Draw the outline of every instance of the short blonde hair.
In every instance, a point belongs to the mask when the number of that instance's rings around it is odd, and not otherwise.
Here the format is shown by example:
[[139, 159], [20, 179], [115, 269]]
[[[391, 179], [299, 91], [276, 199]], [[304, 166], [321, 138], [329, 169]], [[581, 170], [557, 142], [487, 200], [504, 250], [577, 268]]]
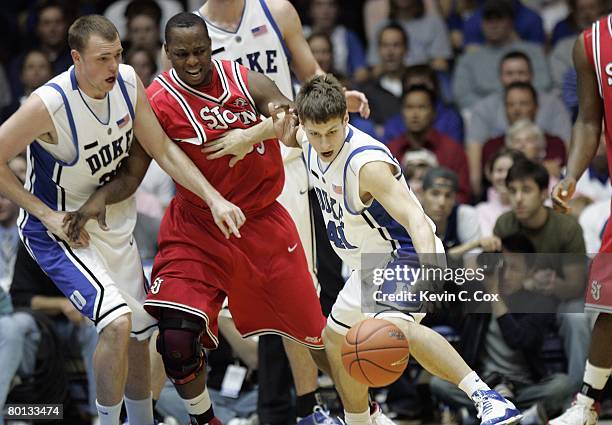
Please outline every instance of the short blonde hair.
[[77, 50], [80, 54], [83, 52], [91, 35], [98, 35], [107, 41], [115, 41], [119, 36], [117, 29], [112, 22], [102, 15], [87, 15], [78, 18], [70, 27], [68, 33], [68, 43], [71, 49]]

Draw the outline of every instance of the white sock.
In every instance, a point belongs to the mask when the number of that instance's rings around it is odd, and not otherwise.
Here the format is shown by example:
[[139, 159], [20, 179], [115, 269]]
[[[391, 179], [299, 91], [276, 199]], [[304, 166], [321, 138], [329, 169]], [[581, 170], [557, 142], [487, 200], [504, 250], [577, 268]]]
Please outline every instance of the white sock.
[[199, 415], [204, 413], [210, 409], [212, 405], [210, 397], [206, 387], [203, 392], [198, 396], [192, 399], [183, 399], [184, 404], [187, 410], [190, 415]]
[[462, 379], [458, 386], [462, 391], [466, 393], [471, 400], [472, 395], [475, 391], [482, 390], [490, 390], [489, 386], [481, 379], [475, 371], [472, 371]]
[[371, 425], [372, 423], [370, 419], [370, 410], [369, 408], [362, 413], [350, 413], [345, 410], [344, 412], [346, 424], [349, 425]]
[[593, 389], [597, 390], [601, 390], [605, 387], [606, 383], [612, 372], [612, 368], [601, 368], [593, 365], [587, 360], [585, 369], [584, 378], [584, 382], [590, 385]]
[[142, 400], [132, 400], [125, 396], [124, 395], [124, 400], [128, 417], [128, 422], [131, 424], [139, 424], [148, 425], [146, 424], [154, 425], [154, 420], [152, 402], [152, 395]]
[[121, 408], [123, 401], [121, 401], [117, 404], [113, 406], [102, 406], [96, 399], [96, 405], [98, 413], [99, 419], [99, 425], [116, 425], [119, 423], [120, 419]]
[[589, 408], [594, 404], [595, 400], [592, 398], [580, 393], [577, 393], [575, 402], [580, 405], [583, 406], [589, 407]]

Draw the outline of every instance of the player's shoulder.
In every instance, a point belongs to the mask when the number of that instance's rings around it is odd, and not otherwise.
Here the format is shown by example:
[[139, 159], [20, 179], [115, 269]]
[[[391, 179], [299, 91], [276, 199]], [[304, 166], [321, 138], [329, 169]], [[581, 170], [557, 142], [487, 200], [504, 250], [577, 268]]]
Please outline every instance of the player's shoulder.
[[365, 152], [366, 151], [381, 151], [390, 155], [391, 155], [389, 150], [387, 146], [375, 138], [368, 134], [349, 124], [348, 127], [349, 132], [348, 137], [350, 145], [350, 149], [353, 151]]
[[120, 64], [118, 71], [122, 78], [125, 84], [134, 88], [137, 86], [137, 76], [135, 71], [133, 67], [127, 64]]
[[35, 90], [33, 94], [39, 97], [43, 102], [51, 113], [55, 113], [60, 109], [64, 107], [65, 99], [67, 100], [67, 94], [74, 90], [76, 81], [71, 78], [70, 69], [56, 76]]
[[289, 24], [298, 16], [297, 12], [295, 8], [289, 0], [263, 0], [277, 24], [279, 24], [282, 33], [284, 34], [286, 30], [290, 30], [291, 28]]

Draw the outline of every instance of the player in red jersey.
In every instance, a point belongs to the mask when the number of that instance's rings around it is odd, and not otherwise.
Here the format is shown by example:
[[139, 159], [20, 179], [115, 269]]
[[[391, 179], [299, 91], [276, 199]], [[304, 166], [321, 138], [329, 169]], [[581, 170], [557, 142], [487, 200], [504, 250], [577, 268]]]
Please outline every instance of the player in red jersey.
[[[217, 315], [226, 296], [237, 328], [245, 336], [261, 333], [277, 333], [311, 348], [315, 359], [320, 366], [327, 364], [320, 335], [325, 323], [294, 223], [286, 211], [276, 200], [283, 186], [283, 168], [279, 145], [270, 120], [260, 124], [260, 112], [268, 116], [268, 103], [282, 104], [289, 102], [268, 78], [229, 61], [211, 61], [211, 46], [204, 21], [194, 14], [184, 13], [171, 18], [166, 27], [167, 53], [173, 64], [173, 69], [158, 76], [147, 91], [152, 108], [165, 131], [193, 161], [222, 196], [240, 208], [246, 217], [238, 238], [228, 238], [216, 229], [209, 208], [188, 190], [177, 184], [177, 194], [166, 211], [159, 233], [159, 252], [154, 264], [153, 281], [145, 308], [159, 319], [160, 334], [157, 343], [167, 374], [174, 382], [194, 423], [201, 424], [215, 420], [205, 383], [205, 363], [203, 348], [215, 348], [217, 344]], [[209, 145], [233, 129], [243, 129], [241, 135], [262, 141], [232, 169], [228, 157], [211, 160], [201, 153], [202, 145]]]
[[[575, 192], [576, 182], [587, 168], [596, 153], [602, 130], [602, 119], [606, 121], [605, 132], [609, 168], [612, 173], [612, 14], [596, 22], [579, 36], [574, 46], [573, 57], [578, 79], [579, 113], [574, 125], [566, 176], [553, 190], [552, 197], [555, 207], [565, 212], [569, 211], [568, 202]], [[593, 329], [589, 356], [585, 370], [582, 388], [571, 408], [559, 417], [548, 423], [552, 425], [592, 425], [597, 423], [599, 401], [605, 385], [612, 371], [612, 298], [612, 263], [607, 255], [612, 254], [612, 223], [609, 219], [605, 229], [600, 252], [593, 261], [590, 274], [585, 307], [600, 312]]]

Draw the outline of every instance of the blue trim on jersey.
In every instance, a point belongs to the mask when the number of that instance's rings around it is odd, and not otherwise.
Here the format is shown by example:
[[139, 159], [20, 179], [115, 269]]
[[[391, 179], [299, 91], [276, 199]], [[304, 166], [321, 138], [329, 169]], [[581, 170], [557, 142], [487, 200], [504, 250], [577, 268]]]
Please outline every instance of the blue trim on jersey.
[[[81, 313], [93, 321], [97, 319], [94, 315], [95, 300], [100, 292], [103, 296], [103, 288], [98, 281], [98, 286], [90, 281], [74, 264], [62, 248], [61, 243], [51, 237], [42, 223], [32, 216], [22, 231], [37, 262], [45, 272], [69, 300], [74, 292], [78, 291], [86, 301]], [[90, 274], [91, 278], [95, 280], [94, 275]]]
[[334, 159], [326, 166], [325, 170], [322, 169], [320, 162], [320, 158], [318, 154], [317, 155], [317, 164], [320, 171], [323, 175], [327, 172], [335, 160], [337, 159], [345, 145], [349, 142], [352, 137], [354, 132], [353, 131], [349, 126], [349, 130], [338, 153]]
[[402, 256], [408, 256], [417, 252], [416, 251], [413, 245], [412, 240], [406, 229], [393, 218], [378, 201], [374, 200], [371, 206], [365, 210], [371, 215], [371, 217], [379, 227], [387, 230], [391, 239], [399, 242], [400, 246], [397, 252]]
[[58, 159], [56, 161], [63, 165], [68, 166], [73, 166], [79, 160], [80, 152], [79, 153], [78, 139], [75, 122], [73, 116], [68, 100], [63, 90], [58, 84], [54, 83], [47, 83], [46, 85], [53, 88], [60, 94], [62, 98], [64, 103], [69, 124], [72, 136], [72, 141], [74, 146], [76, 150], [76, 154], [75, 159], [71, 162], [67, 163]]
[[106, 99], [107, 97], [107, 118], [106, 122], [103, 122], [91, 108], [88, 103], [83, 96], [82, 92], [79, 89], [78, 92], [83, 102], [92, 115], [93, 115], [100, 124], [105, 125], [105, 126], [109, 124], [110, 120], [110, 97], [107, 92]]
[[33, 163], [31, 164], [35, 178], [33, 182], [32, 193], [49, 207], [53, 210], [59, 210], [58, 205], [57, 186], [53, 179], [54, 171], [57, 161], [45, 150], [36, 142], [30, 145]]
[[[131, 117], [133, 122], [135, 115], [135, 114], [133, 106], [128, 94], [125, 84], [120, 72], [118, 72], [117, 79], [121, 92], [125, 100]], [[110, 113], [109, 116], [110, 118]]]
[[374, 145], [368, 145], [357, 148], [349, 154], [344, 166], [343, 179], [344, 188], [345, 188], [343, 197], [344, 201], [345, 209], [350, 213], [354, 215], [360, 215], [362, 212], [355, 211], [350, 208], [347, 202], [346, 197], [347, 190], [346, 181], [346, 175], [348, 167], [352, 158], [356, 155], [364, 151], [369, 150], [376, 150], [384, 152], [386, 154], [399, 166], [396, 159], [390, 154], [388, 150], [382, 147]]
[[280, 41], [287, 59], [287, 62], [290, 64], [292, 60], [292, 56], [287, 47], [281, 32], [270, 11], [265, 3], [265, 0], [259, 0], [261, 6], [272, 27]]
[[230, 34], [237, 34], [239, 31], [241, 27], [247, 5], [245, 0], [245, 2], [242, 11], [239, 23], [237, 27], [236, 31], [229, 31], [220, 27], [217, 26], [211, 22], [197, 9], [194, 13], [201, 17], [204, 20], [206, 24], [211, 26], [223, 32]]
[[78, 88], [78, 84], [75, 73], [75, 69], [73, 65], [70, 69], [70, 77], [71, 85], [73, 90], [77, 90]]

